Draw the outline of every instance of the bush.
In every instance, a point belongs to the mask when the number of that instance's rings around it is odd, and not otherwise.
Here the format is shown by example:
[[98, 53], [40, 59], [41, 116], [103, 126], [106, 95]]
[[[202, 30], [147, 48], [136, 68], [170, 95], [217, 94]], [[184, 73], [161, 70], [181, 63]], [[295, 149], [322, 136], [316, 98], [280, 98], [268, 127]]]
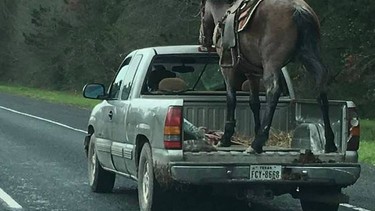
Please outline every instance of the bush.
[[365, 119], [367, 120], [361, 120], [360, 124], [361, 134], [361, 140], [366, 141], [368, 141], [375, 142], [375, 120], [371, 120]]

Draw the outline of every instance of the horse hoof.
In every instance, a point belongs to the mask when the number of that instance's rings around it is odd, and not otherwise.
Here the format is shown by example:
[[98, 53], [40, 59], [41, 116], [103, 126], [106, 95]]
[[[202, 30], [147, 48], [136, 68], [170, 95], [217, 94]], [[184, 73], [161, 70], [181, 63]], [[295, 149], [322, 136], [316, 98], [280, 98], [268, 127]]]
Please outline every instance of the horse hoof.
[[249, 146], [245, 151], [246, 153], [253, 154], [260, 154], [264, 151], [262, 149], [258, 150], [260, 149], [257, 150], [255, 149], [251, 146]]
[[245, 151], [245, 153], [252, 154], [256, 154], [256, 152], [250, 145]]
[[334, 144], [333, 146], [326, 146], [325, 149], [325, 153], [330, 153], [337, 152], [338, 149], [337, 148]]
[[220, 141], [219, 142], [217, 145], [217, 147], [230, 147], [231, 145], [231, 143], [230, 142]]
[[258, 142], [254, 141], [251, 145], [250, 147], [257, 153], [260, 154], [263, 152], [263, 146], [256, 143]]

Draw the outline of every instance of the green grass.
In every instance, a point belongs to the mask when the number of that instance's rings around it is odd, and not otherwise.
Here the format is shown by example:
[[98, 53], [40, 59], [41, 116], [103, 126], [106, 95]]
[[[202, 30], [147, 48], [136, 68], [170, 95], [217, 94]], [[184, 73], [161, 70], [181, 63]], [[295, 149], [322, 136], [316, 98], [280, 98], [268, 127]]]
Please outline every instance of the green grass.
[[83, 97], [81, 93], [64, 92], [56, 91], [51, 91], [33, 88], [30, 88], [18, 86], [0, 85], [0, 92], [30, 97], [33, 98], [44, 100], [50, 102], [61, 104], [65, 104], [77, 106], [82, 108], [86, 108], [90, 109], [94, 107], [100, 101], [94, 100], [90, 100]]
[[361, 120], [360, 124], [361, 130], [361, 139], [359, 153], [359, 160], [366, 163], [375, 164], [375, 120], [371, 120], [365, 119], [366, 120]]
[[375, 143], [375, 120], [362, 119], [360, 123], [361, 131], [361, 139], [363, 140], [374, 141]]
[[373, 164], [375, 164], [375, 142], [374, 140], [372, 141], [361, 141], [360, 145], [359, 156], [359, 160], [362, 162]]

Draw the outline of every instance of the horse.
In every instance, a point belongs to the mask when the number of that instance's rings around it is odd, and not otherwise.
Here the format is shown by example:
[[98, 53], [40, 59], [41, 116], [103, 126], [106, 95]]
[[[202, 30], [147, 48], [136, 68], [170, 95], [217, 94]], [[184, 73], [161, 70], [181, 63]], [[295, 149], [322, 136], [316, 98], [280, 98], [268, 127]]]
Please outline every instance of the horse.
[[[255, 137], [247, 152], [252, 153], [262, 153], [264, 144], [268, 140], [273, 117], [281, 92], [281, 69], [291, 61], [299, 61], [315, 79], [315, 88], [318, 93], [317, 99], [323, 118], [325, 134], [325, 153], [336, 152], [337, 148], [334, 142], [334, 134], [331, 127], [329, 116], [329, 108], [327, 96], [328, 70], [322, 61], [320, 49], [320, 25], [317, 15], [309, 5], [303, 0], [262, 0], [258, 5], [246, 27], [241, 32], [235, 31], [239, 51], [236, 65], [221, 65], [220, 67], [226, 86], [227, 110], [223, 137], [218, 146], [229, 147], [235, 130], [236, 88], [236, 73], [240, 72], [245, 75], [250, 84], [250, 97], [249, 102], [253, 115], [255, 126]], [[232, 5], [245, 0], [201, 0], [201, 19], [199, 41], [202, 47], [212, 48], [215, 40], [221, 32], [218, 26], [223, 25], [223, 18], [228, 12]], [[266, 90], [266, 106], [264, 115], [261, 123], [259, 93], [260, 79], [262, 79]], [[218, 37], [215, 48], [221, 60], [227, 59], [222, 56], [224, 49], [221, 36]]]

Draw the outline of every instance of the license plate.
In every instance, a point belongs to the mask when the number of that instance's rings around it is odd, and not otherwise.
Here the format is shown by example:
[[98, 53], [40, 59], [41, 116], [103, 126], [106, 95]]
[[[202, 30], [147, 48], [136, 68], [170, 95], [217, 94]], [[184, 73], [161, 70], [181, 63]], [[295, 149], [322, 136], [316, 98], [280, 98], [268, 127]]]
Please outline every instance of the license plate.
[[280, 165], [251, 165], [250, 168], [250, 179], [253, 180], [281, 180], [282, 176], [282, 172], [281, 167]]

